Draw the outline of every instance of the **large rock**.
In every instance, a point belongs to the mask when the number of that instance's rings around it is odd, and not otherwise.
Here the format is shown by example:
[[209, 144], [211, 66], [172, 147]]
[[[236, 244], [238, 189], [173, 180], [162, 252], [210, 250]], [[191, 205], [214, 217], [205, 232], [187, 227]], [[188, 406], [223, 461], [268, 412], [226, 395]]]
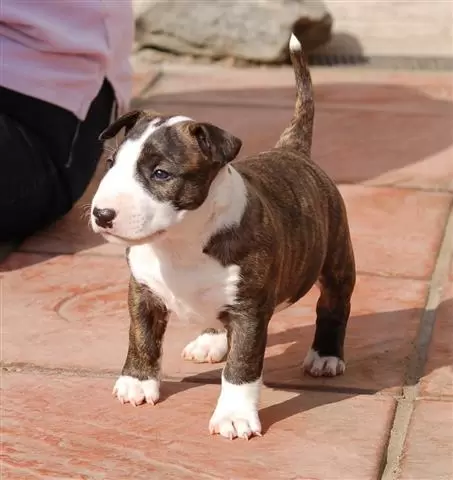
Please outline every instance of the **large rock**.
[[288, 57], [287, 45], [292, 29], [296, 24], [307, 53], [329, 40], [333, 19], [320, 0], [164, 0], [133, 0], [136, 23], [136, 49], [148, 47], [163, 51], [216, 58], [230, 57], [265, 63], [277, 63], [285, 61]]

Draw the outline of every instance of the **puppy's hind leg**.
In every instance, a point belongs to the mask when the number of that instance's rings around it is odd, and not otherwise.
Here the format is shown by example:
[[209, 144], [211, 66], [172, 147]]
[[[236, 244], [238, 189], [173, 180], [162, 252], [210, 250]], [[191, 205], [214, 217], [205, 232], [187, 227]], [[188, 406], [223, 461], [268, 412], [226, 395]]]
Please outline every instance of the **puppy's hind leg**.
[[335, 261], [328, 259], [324, 266], [319, 280], [320, 294], [316, 309], [317, 315], [315, 336], [312, 346], [305, 359], [303, 365], [303, 370], [314, 377], [327, 376], [335, 376], [345, 372], [344, 352], [344, 343], [347, 324], [350, 313], [352, 293], [355, 285], [355, 264], [349, 235], [346, 236], [344, 248], [335, 251]]
[[225, 359], [228, 352], [228, 342], [226, 330], [220, 329], [208, 328], [202, 332], [199, 336], [188, 344], [183, 350], [181, 355], [183, 359], [196, 362], [197, 363], [217, 363], [221, 362]]

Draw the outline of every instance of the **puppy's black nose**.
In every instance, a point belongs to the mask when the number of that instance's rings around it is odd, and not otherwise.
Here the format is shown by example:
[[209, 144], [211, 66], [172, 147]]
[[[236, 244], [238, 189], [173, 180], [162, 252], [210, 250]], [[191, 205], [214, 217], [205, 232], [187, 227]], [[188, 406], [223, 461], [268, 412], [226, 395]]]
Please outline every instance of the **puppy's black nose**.
[[98, 209], [96, 206], [93, 210], [93, 216], [95, 217], [95, 221], [97, 225], [103, 228], [111, 228], [112, 226], [112, 222], [116, 216], [116, 214], [115, 210], [106, 208], [102, 209]]

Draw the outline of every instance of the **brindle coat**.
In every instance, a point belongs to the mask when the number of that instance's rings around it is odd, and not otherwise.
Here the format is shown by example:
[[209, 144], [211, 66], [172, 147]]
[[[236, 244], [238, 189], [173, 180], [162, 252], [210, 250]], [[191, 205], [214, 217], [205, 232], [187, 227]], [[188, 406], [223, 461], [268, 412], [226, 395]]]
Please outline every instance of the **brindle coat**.
[[[241, 140], [210, 124], [198, 124], [157, 132], [143, 150], [138, 166], [138, 174], [146, 187], [153, 188], [153, 195], [160, 199], [170, 199], [178, 209], [195, 209], [202, 203], [213, 179], [221, 168], [230, 162], [246, 183], [248, 203], [240, 224], [217, 233], [210, 238], [202, 251], [224, 265], [237, 264], [242, 269], [236, 304], [224, 306], [218, 317], [228, 332], [229, 351], [224, 372], [225, 379], [234, 384], [249, 383], [259, 378], [262, 372], [268, 325], [277, 305], [287, 302], [294, 303], [306, 294], [317, 280], [321, 291], [316, 310], [317, 316], [313, 349], [321, 356], [344, 357], [343, 348], [347, 321], [350, 313], [350, 302], [355, 283], [355, 266], [345, 206], [338, 189], [325, 173], [310, 159], [314, 112], [310, 74], [301, 53], [291, 53], [296, 76], [297, 98], [294, 117], [290, 125], [283, 133], [275, 148], [252, 157], [235, 159], [241, 146]], [[161, 299], [131, 277], [129, 293], [130, 330], [129, 349], [122, 373], [140, 379], [155, 378], [159, 374], [163, 339], [169, 314]], [[125, 126], [127, 139], [139, 136], [157, 114], [153, 112], [134, 111], [122, 117], [102, 134], [101, 139], [112, 138]], [[151, 185], [148, 174], [158, 162], [166, 162], [166, 166], [177, 171], [180, 182], [169, 187], [165, 184]], [[170, 152], [162, 149], [170, 143], [173, 147]]]

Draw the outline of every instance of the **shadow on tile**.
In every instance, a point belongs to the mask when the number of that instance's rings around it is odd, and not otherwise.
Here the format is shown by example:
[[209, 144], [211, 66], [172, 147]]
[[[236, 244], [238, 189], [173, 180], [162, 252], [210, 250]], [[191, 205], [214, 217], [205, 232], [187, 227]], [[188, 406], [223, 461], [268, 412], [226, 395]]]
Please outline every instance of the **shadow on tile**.
[[[417, 346], [415, 336], [418, 331], [418, 324], [407, 324], [407, 318], [420, 318], [422, 309], [383, 312], [378, 314], [352, 316], [350, 320], [351, 335], [356, 337], [362, 335], [367, 340], [360, 344], [351, 344], [346, 352], [348, 367], [343, 377], [315, 379], [303, 375], [300, 365], [305, 351], [313, 336], [313, 330], [310, 326], [298, 327], [276, 334], [269, 334], [268, 347], [295, 342], [280, 354], [266, 357], [265, 361], [264, 386], [272, 390], [291, 392], [293, 396], [271, 406], [263, 406], [260, 410], [264, 428], [268, 429], [274, 424], [313, 408], [358, 396], [399, 396], [403, 386], [415, 385], [436, 370], [450, 368], [450, 383], [453, 378], [453, 371], [451, 365], [452, 352], [444, 356], [437, 355], [434, 362], [426, 362], [426, 352]], [[207, 384], [217, 384], [220, 392], [220, 378], [223, 364], [219, 364], [219, 368], [193, 375], [188, 375], [178, 381], [165, 381], [162, 388], [162, 401], [185, 390], [202, 387]], [[439, 310], [453, 309], [453, 299], [443, 302]], [[415, 370], [413, 361], [415, 357]]]
[[[315, 85], [316, 106], [313, 157], [336, 182], [348, 183], [370, 181], [392, 171], [415, 168], [418, 163], [435, 156], [450, 147], [453, 143], [451, 132], [453, 121], [453, 90], [447, 85], [429, 85], [429, 79], [425, 88], [433, 96], [429, 95], [419, 88], [393, 84], [351, 83], [319, 84]], [[136, 107], [153, 109], [168, 114], [183, 113], [199, 120], [209, 121], [229, 130], [244, 140], [242, 155], [253, 154], [272, 147], [291, 118], [295, 93], [294, 87], [283, 88], [270, 88], [230, 89], [155, 95], [135, 103]], [[439, 171], [440, 180], [448, 182]]]
[[[260, 410], [260, 417], [264, 434], [273, 426], [285, 420], [324, 405], [333, 404], [357, 396], [342, 392], [324, 392], [315, 390], [302, 392], [292, 389], [272, 389], [273, 394], [273, 400], [270, 405], [265, 402], [266, 392], [270, 387], [265, 387], [262, 393], [263, 401]], [[163, 386], [162, 396], [160, 402], [164, 402], [171, 397], [176, 396], [186, 391], [198, 388], [203, 388], [205, 384], [191, 383], [189, 379], [184, 382], [165, 382]], [[282, 400], [278, 402], [278, 391], [290, 393], [290, 396], [281, 394]], [[213, 411], [207, 410], [206, 415], [210, 415]], [[211, 410], [216, 406], [213, 402]], [[148, 406], [142, 406], [144, 409]], [[128, 408], [127, 404], [124, 408]]]

